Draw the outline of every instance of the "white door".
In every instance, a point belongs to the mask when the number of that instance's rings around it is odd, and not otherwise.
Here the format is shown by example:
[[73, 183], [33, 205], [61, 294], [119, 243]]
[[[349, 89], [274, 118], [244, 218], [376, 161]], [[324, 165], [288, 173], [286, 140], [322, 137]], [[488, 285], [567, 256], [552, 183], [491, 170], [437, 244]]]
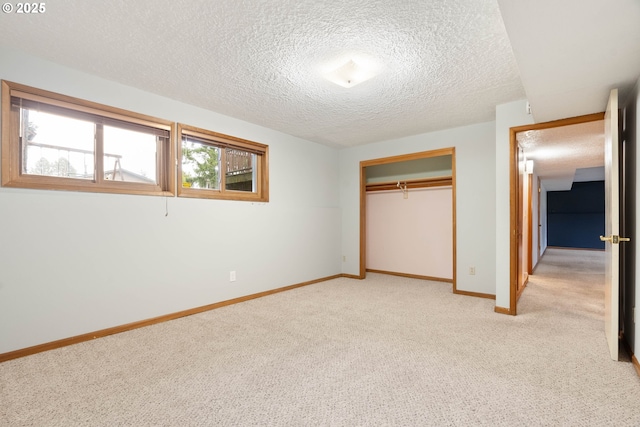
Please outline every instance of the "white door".
[[618, 128], [618, 92], [615, 88], [611, 92], [605, 115], [605, 229], [606, 237], [601, 237], [605, 242], [606, 259], [605, 284], [605, 333], [612, 360], [618, 360], [619, 307], [619, 241], [624, 240], [619, 237], [619, 162], [618, 155], [619, 151]]

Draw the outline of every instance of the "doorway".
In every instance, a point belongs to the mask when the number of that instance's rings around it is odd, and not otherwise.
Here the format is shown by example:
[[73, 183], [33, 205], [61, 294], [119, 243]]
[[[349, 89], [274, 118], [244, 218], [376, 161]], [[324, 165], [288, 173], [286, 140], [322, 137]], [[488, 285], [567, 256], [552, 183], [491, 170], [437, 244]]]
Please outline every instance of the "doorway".
[[531, 256], [533, 247], [530, 242], [534, 239], [524, 237], [531, 236], [534, 228], [539, 228], [540, 222], [534, 225], [531, 221], [531, 212], [535, 212], [531, 205], [530, 179], [526, 170], [526, 159], [522, 158], [527, 154], [521, 150], [518, 141], [518, 134], [534, 131], [554, 129], [604, 120], [604, 112], [583, 116], [543, 123], [515, 127], [510, 129], [510, 227], [511, 231], [510, 236], [510, 305], [507, 314], [517, 315], [517, 300], [524, 289], [528, 275], [532, 268], [528, 261]]

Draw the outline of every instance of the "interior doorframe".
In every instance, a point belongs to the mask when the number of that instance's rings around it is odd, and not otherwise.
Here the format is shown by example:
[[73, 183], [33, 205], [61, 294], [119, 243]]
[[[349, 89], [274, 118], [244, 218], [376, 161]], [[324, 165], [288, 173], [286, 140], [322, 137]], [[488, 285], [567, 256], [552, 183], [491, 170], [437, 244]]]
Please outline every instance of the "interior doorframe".
[[[533, 179], [532, 181], [533, 175], [531, 175], [527, 178], [528, 182], [528, 203], [527, 207], [528, 211], [528, 249], [527, 270], [527, 274], [530, 275], [533, 273]], [[539, 206], [539, 199], [538, 204]]]
[[452, 276], [453, 292], [457, 293], [456, 282], [457, 267], [456, 258], [456, 173], [455, 147], [451, 147], [403, 155], [368, 160], [360, 162], [360, 262], [359, 279], [364, 279], [366, 276], [366, 168], [372, 166], [435, 157], [451, 155], [452, 161], [452, 169], [451, 173], [452, 183], [452, 220], [453, 258], [452, 262], [453, 268]]
[[517, 134], [521, 132], [536, 130], [540, 130], [604, 120], [604, 112], [541, 123], [519, 126], [510, 128], [510, 152], [509, 156], [510, 168], [510, 259], [509, 263], [510, 267], [510, 296], [509, 309], [504, 314], [517, 315], [517, 283], [519, 270], [518, 261], [518, 225], [522, 215], [522, 207], [518, 206], [519, 193], [518, 145], [517, 138]]
[[537, 205], [537, 221], [536, 225], [537, 239], [537, 261], [539, 262], [541, 257], [542, 239], [542, 233], [541, 226], [542, 228], [541, 211], [541, 203], [540, 201], [542, 196], [541, 193], [541, 180], [539, 176], [537, 178], [537, 190], [536, 188], [538, 204]]

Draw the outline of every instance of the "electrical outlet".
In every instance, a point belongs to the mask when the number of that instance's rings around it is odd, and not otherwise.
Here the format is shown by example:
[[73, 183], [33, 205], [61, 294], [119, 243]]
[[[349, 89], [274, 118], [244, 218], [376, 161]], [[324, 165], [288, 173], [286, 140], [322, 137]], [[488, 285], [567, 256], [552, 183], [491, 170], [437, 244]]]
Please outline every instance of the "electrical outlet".
[[236, 271], [230, 271], [230, 275], [229, 278], [230, 282], [235, 282], [236, 280]]
[[469, 275], [474, 275], [476, 274], [476, 270], [475, 267], [471, 266], [473, 267], [469, 267]]

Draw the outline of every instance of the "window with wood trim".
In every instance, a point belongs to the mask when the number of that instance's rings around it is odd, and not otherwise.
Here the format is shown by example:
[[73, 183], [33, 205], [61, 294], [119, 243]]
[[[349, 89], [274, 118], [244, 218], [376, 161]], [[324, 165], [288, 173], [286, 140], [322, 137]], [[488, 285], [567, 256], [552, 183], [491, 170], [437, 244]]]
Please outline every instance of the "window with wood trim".
[[265, 202], [269, 200], [268, 175], [268, 146], [254, 142], [178, 123], [179, 147], [178, 162], [181, 181], [178, 191], [178, 196], [189, 197], [255, 201]]
[[175, 157], [172, 136], [176, 126], [171, 122], [2, 80], [2, 185], [7, 187], [154, 195], [175, 195]]

